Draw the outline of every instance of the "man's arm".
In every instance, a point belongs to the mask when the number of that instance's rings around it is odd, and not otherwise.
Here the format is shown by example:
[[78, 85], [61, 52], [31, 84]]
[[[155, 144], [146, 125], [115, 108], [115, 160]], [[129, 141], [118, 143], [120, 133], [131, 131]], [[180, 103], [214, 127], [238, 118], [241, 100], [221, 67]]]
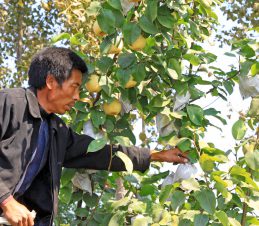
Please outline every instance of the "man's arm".
[[187, 156], [178, 149], [176, 148], [159, 152], [151, 151], [147, 148], [129, 147], [113, 146], [111, 150], [111, 145], [107, 145], [102, 149], [96, 152], [91, 153], [87, 153], [87, 149], [89, 145], [94, 139], [86, 135], [79, 135], [75, 133], [69, 128], [69, 143], [66, 156], [64, 163], [64, 167], [75, 168], [84, 168], [102, 170], [108, 170], [111, 160], [111, 164], [110, 171], [122, 171], [126, 170], [124, 162], [116, 155], [116, 151], [120, 151], [126, 154], [132, 161], [134, 169], [135, 170], [143, 172], [148, 169], [151, 161], [169, 162], [176, 163], [183, 163], [188, 162]]

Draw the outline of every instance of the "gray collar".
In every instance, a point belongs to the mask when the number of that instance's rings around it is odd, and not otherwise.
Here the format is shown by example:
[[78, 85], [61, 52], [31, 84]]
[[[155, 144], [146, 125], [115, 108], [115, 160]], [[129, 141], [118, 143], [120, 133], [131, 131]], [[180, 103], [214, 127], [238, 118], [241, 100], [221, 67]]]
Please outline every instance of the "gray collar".
[[26, 88], [26, 96], [28, 103], [29, 107], [29, 111], [31, 115], [35, 118], [41, 118], [40, 110], [38, 100], [33, 89], [32, 88], [28, 88], [27, 90]]

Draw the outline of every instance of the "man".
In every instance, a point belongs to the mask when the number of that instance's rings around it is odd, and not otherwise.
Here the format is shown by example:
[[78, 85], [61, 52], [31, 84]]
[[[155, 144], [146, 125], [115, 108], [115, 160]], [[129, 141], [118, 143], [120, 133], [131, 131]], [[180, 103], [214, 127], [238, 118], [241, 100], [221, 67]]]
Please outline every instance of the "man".
[[[92, 153], [86, 153], [87, 147], [93, 139], [86, 135], [79, 135], [73, 132], [55, 113], [62, 114], [71, 109], [79, 98], [79, 89], [82, 83], [82, 79], [87, 72], [87, 67], [83, 60], [71, 50], [65, 48], [52, 47], [42, 50], [33, 57], [28, 73], [30, 89], [19, 88], [0, 90], [0, 204], [4, 217], [13, 225], [25, 226], [38, 225], [51, 225], [57, 210], [60, 181], [62, 167], [85, 168], [107, 170], [111, 156], [110, 149], [108, 145], [98, 152]], [[147, 148], [138, 148], [114, 147], [112, 151], [122, 151], [131, 158], [135, 170], [144, 171], [149, 167], [150, 161], [161, 161], [182, 163], [187, 162], [187, 157], [177, 149], [151, 153]], [[111, 171], [120, 171], [125, 170], [124, 163], [116, 156], [112, 158]], [[34, 220], [31, 210], [35, 210], [37, 214]]]

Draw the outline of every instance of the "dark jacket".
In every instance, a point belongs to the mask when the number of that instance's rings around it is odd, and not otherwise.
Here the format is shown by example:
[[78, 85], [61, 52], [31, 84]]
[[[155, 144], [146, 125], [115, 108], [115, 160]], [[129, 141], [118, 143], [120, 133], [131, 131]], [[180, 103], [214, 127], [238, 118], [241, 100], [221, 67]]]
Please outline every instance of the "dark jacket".
[[[42, 119], [37, 99], [33, 91], [29, 89], [17, 88], [13, 89], [0, 90], [0, 203], [11, 194], [13, 194], [16, 185], [20, 179], [35, 149], [39, 127]], [[100, 170], [107, 170], [110, 159], [110, 146], [105, 146], [102, 150], [92, 153], [86, 153], [87, 147], [93, 139], [86, 135], [79, 135], [74, 132], [56, 115], [52, 114], [49, 119], [50, 143], [48, 162], [33, 182], [28, 193], [21, 197], [17, 197], [18, 200], [25, 203], [29, 209], [36, 208], [37, 214], [46, 215], [50, 213], [52, 217], [57, 213], [58, 197], [62, 167], [95, 169]], [[119, 150], [124, 152], [131, 158], [135, 170], [144, 172], [149, 166], [150, 154], [148, 149], [114, 147], [113, 152]], [[125, 170], [124, 164], [118, 157], [114, 156], [112, 160], [111, 171], [118, 171]]]

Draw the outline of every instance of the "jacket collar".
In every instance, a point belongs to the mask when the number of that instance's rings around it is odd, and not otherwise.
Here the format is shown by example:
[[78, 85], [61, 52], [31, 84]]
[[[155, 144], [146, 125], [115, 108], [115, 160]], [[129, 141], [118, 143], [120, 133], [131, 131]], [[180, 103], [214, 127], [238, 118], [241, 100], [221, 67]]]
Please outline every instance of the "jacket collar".
[[28, 103], [29, 107], [29, 111], [31, 115], [35, 118], [41, 118], [40, 110], [38, 100], [35, 94], [35, 90], [33, 88], [30, 88], [26, 89], [26, 96]]
[[[38, 100], [36, 96], [36, 90], [33, 88], [30, 88], [26, 89], [26, 96], [28, 101], [29, 109], [30, 114], [35, 118], [42, 118], [41, 115], [40, 108]], [[56, 123], [55, 117], [58, 117], [54, 114], [51, 114], [50, 117], [50, 126], [55, 129], [57, 130], [58, 126], [57, 125], [57, 121]]]

